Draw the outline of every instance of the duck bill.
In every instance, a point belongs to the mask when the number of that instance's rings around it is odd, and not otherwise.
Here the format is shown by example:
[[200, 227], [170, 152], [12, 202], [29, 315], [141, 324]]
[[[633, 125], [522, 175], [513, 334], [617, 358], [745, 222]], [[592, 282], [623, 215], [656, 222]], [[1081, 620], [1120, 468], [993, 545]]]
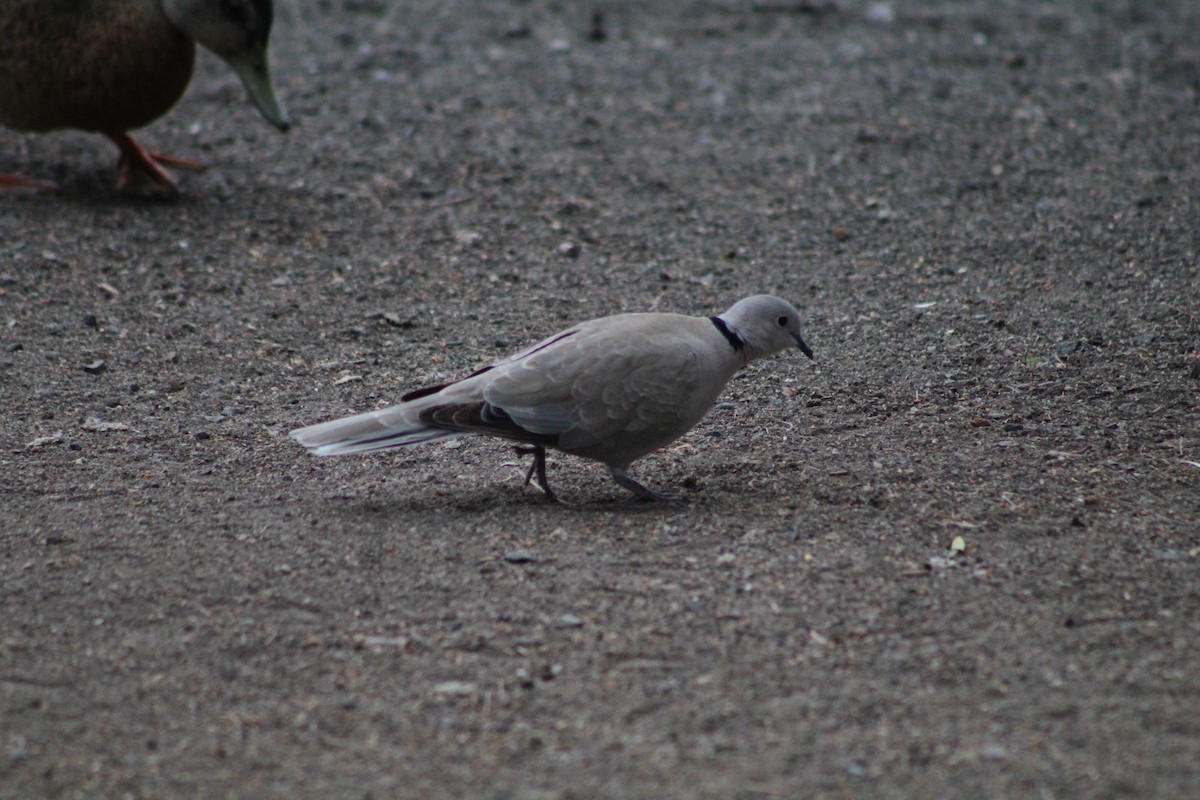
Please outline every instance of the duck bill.
[[245, 86], [253, 103], [264, 117], [282, 131], [287, 131], [291, 126], [291, 119], [276, 98], [270, 76], [265, 43], [228, 61]]

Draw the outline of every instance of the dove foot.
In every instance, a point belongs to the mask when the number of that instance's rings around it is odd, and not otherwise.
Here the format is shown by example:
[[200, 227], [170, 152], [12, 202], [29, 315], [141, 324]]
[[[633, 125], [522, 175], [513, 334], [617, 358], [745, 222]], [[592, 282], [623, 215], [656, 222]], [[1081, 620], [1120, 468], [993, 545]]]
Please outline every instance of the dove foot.
[[514, 447], [515, 452], [520, 455], [533, 455], [534, 459], [526, 475], [524, 485], [529, 486], [536, 473], [538, 487], [543, 491], [547, 499], [553, 502], [562, 502], [549, 487], [546, 476], [545, 449], [543, 445], [537, 444], [530, 447]]
[[613, 478], [619, 485], [633, 493], [637, 499], [658, 502], [679, 502], [684, 499], [679, 496], [655, 491], [645, 486], [627, 475], [619, 475], [614, 473]]

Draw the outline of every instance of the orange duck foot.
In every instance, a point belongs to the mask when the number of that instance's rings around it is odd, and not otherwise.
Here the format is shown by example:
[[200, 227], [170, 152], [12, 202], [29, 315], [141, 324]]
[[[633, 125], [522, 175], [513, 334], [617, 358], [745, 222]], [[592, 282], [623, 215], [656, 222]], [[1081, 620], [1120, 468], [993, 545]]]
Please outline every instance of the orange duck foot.
[[118, 189], [122, 191], [132, 191], [146, 178], [162, 191], [171, 196], [177, 195], [179, 190], [174, 178], [163, 166], [169, 166], [184, 170], [199, 171], [206, 169], [205, 165], [198, 161], [176, 157], [167, 154], [148, 151], [140, 145], [127, 132], [105, 133], [120, 149], [121, 156], [118, 166], [119, 175]]
[[23, 189], [37, 191], [56, 191], [60, 189], [59, 185], [52, 182], [39, 180], [17, 175], [12, 175], [0, 174], [0, 190], [19, 190]]

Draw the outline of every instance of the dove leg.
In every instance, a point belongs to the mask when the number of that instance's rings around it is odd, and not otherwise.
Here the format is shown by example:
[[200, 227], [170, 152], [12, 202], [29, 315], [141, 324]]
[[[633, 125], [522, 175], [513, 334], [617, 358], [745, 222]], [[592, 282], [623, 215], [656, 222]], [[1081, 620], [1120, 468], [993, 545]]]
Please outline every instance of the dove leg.
[[610, 467], [610, 472], [614, 480], [622, 487], [632, 492], [640, 499], [659, 502], [671, 502], [681, 500], [679, 496], [657, 492], [643, 485], [628, 475], [625, 469]]
[[524, 485], [529, 485], [536, 472], [537, 483], [550, 501], [558, 501], [557, 497], [549, 487], [546, 476], [545, 447], [540, 444], [536, 444], [531, 447], [513, 447], [519, 455], [533, 455], [534, 459], [527, 473]]

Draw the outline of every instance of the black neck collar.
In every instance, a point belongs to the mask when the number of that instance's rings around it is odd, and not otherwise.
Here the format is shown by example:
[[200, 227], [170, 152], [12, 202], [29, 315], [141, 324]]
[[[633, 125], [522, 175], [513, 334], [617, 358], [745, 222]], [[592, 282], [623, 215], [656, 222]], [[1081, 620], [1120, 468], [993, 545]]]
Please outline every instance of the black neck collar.
[[718, 315], [710, 318], [716, 328], [727, 341], [734, 350], [739, 352], [743, 350], [745, 346], [745, 341], [727, 325]]

